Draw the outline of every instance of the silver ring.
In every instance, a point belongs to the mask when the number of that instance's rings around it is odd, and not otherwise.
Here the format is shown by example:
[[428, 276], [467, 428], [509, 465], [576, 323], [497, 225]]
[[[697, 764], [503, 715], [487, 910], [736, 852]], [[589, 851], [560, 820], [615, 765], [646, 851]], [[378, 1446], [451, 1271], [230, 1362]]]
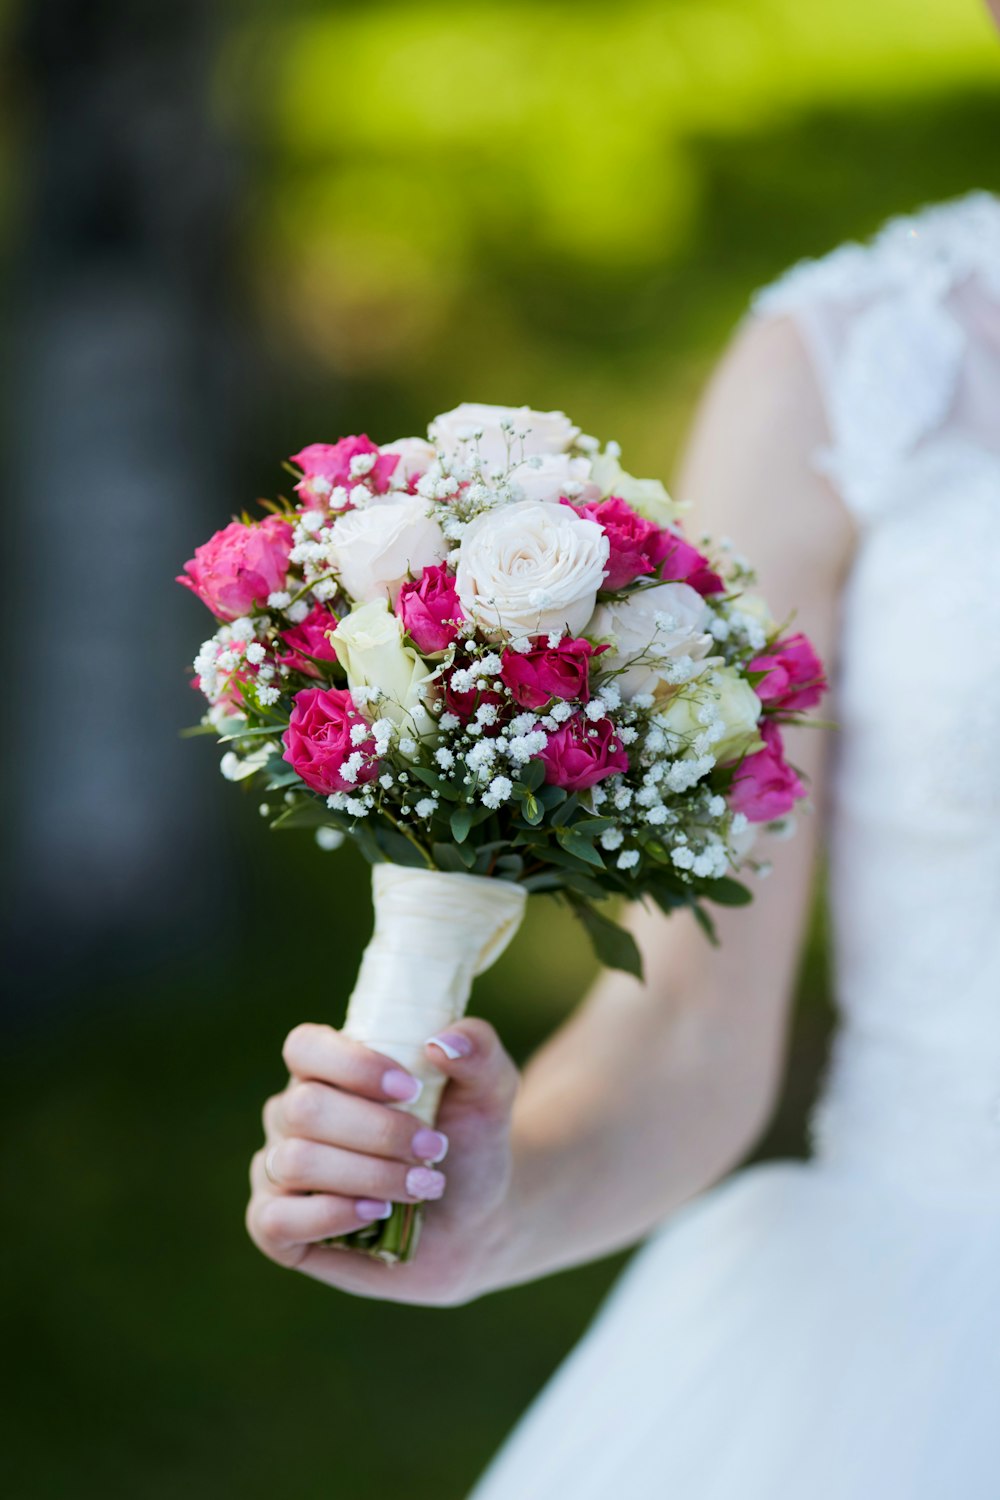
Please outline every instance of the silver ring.
[[279, 1143], [275, 1143], [270, 1146], [265, 1155], [264, 1162], [265, 1175], [275, 1186], [282, 1186], [273, 1168], [273, 1157]]

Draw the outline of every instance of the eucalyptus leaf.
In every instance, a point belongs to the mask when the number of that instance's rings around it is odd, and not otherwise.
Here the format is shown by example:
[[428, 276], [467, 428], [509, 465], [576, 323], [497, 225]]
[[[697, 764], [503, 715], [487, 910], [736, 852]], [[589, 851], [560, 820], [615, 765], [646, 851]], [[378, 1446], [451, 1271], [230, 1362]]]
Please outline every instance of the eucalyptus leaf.
[[608, 967], [624, 971], [641, 980], [643, 976], [642, 958], [636, 942], [630, 933], [585, 901], [572, 901], [572, 908], [587, 932], [599, 961]]

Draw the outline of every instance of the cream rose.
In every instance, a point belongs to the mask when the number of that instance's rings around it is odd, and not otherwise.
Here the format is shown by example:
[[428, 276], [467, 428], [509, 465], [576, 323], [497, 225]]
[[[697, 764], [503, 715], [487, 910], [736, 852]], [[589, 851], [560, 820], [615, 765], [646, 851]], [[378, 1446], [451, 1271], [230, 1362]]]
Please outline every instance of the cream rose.
[[599, 605], [588, 628], [588, 636], [596, 642], [610, 641], [611, 649], [600, 657], [601, 671], [618, 671], [615, 682], [624, 697], [629, 699], [638, 693], [655, 693], [663, 681], [665, 663], [686, 655], [699, 662], [709, 655], [714, 645], [713, 637], [705, 631], [711, 613], [701, 595], [688, 585], [680, 582], [670, 582], [636, 591], [619, 600]]
[[606, 451], [591, 458], [591, 476], [604, 498], [614, 495], [623, 499], [648, 520], [662, 528], [676, 522], [685, 507], [674, 502], [661, 482], [655, 479], [637, 479], [622, 469], [616, 453]]
[[584, 457], [571, 457], [567, 454], [536, 455], [516, 465], [510, 475], [510, 482], [520, 499], [544, 502], [557, 502], [563, 495], [580, 500], [596, 500], [600, 498], [598, 487], [590, 482], [590, 461]]
[[671, 752], [679, 758], [689, 758], [709, 751], [718, 763], [725, 763], [762, 748], [762, 742], [757, 727], [762, 708], [760, 700], [749, 685], [733, 667], [710, 668], [692, 683], [676, 692], [663, 710], [655, 716], [655, 722], [668, 733]]
[[388, 718], [398, 725], [403, 733], [421, 737], [435, 726], [424, 702], [431, 690], [428, 664], [414, 651], [403, 644], [401, 623], [383, 599], [377, 599], [354, 609], [330, 634], [338, 660], [345, 670], [350, 688], [378, 688], [383, 696], [364, 710], [369, 719]]
[[526, 407], [515, 408], [476, 403], [464, 403], [453, 410], [436, 417], [429, 428], [430, 439], [447, 455], [460, 455], [466, 451], [468, 440], [477, 432], [483, 434], [478, 441], [478, 450], [486, 466], [507, 466], [509, 436], [501, 428], [501, 422], [510, 421], [515, 433], [528, 432], [523, 444], [518, 439], [511, 442], [514, 456], [564, 453], [574, 442], [580, 431], [563, 412], [538, 412]]
[[405, 489], [413, 478], [417, 478], [424, 474], [437, 457], [436, 451], [432, 444], [423, 438], [411, 437], [380, 445], [382, 454], [398, 454], [399, 460], [390, 481], [392, 490]]
[[465, 615], [492, 634], [535, 635], [565, 630], [577, 636], [591, 618], [608, 559], [610, 544], [602, 528], [565, 506], [531, 501], [502, 505], [477, 517], [468, 527], [461, 544], [456, 574], [456, 588]]
[[400, 587], [409, 574], [418, 575], [426, 565], [442, 561], [447, 553], [447, 544], [438, 523], [427, 513], [426, 502], [417, 496], [408, 496], [396, 500], [376, 503], [363, 509], [349, 511], [336, 521], [329, 550], [331, 564], [338, 573], [342, 587], [353, 600], [361, 602], [387, 597], [394, 603]]

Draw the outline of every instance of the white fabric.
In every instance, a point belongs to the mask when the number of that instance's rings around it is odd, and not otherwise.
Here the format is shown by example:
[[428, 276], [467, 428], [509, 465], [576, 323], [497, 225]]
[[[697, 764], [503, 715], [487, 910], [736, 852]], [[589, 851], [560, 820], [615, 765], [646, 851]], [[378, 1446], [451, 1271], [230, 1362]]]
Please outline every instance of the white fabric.
[[496, 960], [516, 933], [525, 911], [525, 888], [500, 880], [380, 864], [371, 871], [376, 928], [363, 954], [358, 977], [348, 1005], [343, 1033], [389, 1055], [423, 1081], [423, 1091], [415, 1104], [400, 1107], [432, 1124], [446, 1078], [424, 1056], [424, 1043], [465, 1014], [473, 979]]
[[851, 246], [793, 272], [757, 299], [759, 315], [795, 317], [811, 348], [827, 409], [831, 443], [816, 459], [858, 517], [861, 538], [844, 605], [836, 717], [840, 723], [829, 829], [838, 998], [842, 1016], [829, 1083], [817, 1112], [813, 1161], [752, 1167], [675, 1216], [636, 1254], [592, 1328], [524, 1419], [475, 1492], [474, 1500], [608, 1499], [620, 1495], [682, 1500], [992, 1500], [1000, 1493], [1000, 202], [978, 195], [893, 223], [867, 248]]

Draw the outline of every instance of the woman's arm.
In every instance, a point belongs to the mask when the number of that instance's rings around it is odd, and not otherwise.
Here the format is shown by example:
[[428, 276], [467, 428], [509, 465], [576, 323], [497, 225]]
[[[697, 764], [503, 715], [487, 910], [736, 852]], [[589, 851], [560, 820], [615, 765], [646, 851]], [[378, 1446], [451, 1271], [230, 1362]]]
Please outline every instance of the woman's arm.
[[[531, 1060], [513, 1116], [514, 1180], [490, 1275], [495, 1285], [521, 1280], [631, 1244], [681, 1202], [708, 1186], [743, 1157], [769, 1118], [780, 1079], [788, 1009], [811, 892], [830, 734], [816, 729], [797, 729], [786, 734], [787, 753], [810, 778], [814, 811], [800, 816], [797, 836], [790, 841], [762, 840], [758, 853], [774, 862], [770, 878], [752, 881], [756, 898], [750, 907], [716, 912], [720, 946], [713, 950], [688, 913], [667, 918], [637, 906], [628, 922], [643, 951], [646, 980], [642, 984], [618, 972], [605, 973], [581, 1008]], [[838, 596], [853, 545], [852, 527], [841, 502], [809, 466], [808, 456], [826, 437], [820, 403], [804, 351], [790, 322], [749, 325], [718, 370], [696, 423], [677, 494], [696, 502], [687, 531], [734, 538], [753, 557], [762, 590], [779, 621], [797, 608], [795, 624], [809, 635], [829, 665], [836, 651]]]
[[[809, 899], [820, 815], [818, 806], [793, 839], [767, 850], [775, 868], [751, 907], [717, 913], [721, 946], [714, 950], [686, 914], [670, 918], [636, 908], [629, 919], [644, 952], [646, 983], [608, 973], [577, 1012], [532, 1059], [521, 1082], [491, 1027], [482, 1019], [465, 1018], [426, 1053], [449, 1078], [434, 1135], [390, 1103], [401, 1098], [407, 1077], [390, 1060], [324, 1026], [297, 1027], [285, 1045], [290, 1084], [265, 1107], [266, 1144], [252, 1161], [248, 1232], [268, 1257], [351, 1292], [403, 1301], [452, 1303], [632, 1244], [676, 1206], [714, 1181], [744, 1154], [768, 1117], [780, 1075], [788, 1002]], [[804, 352], [790, 323], [753, 324], [739, 337], [713, 381], [696, 424], [678, 493], [698, 502], [689, 532], [731, 537], [752, 556], [766, 597], [779, 620], [798, 606], [796, 621], [830, 663], [835, 649], [837, 601], [854, 540], [840, 501], [809, 468], [808, 455], [826, 439], [820, 404]], [[429, 1213], [415, 1261], [393, 1268], [315, 1242], [356, 1227], [391, 1202], [441, 1197]], [[828, 734], [802, 730], [788, 733], [788, 753], [812, 780], [814, 800], [821, 804]]]

